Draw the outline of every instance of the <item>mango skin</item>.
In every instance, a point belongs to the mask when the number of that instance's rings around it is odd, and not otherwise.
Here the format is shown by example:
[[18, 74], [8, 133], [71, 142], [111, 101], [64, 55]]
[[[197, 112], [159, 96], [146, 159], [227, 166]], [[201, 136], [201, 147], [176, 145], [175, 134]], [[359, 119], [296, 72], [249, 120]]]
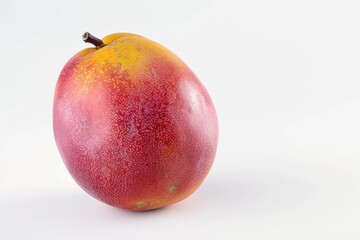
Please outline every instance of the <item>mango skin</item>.
[[116, 207], [138, 211], [160, 208], [185, 199], [199, 187], [208, 173], [214, 161], [218, 140], [218, 121], [214, 106], [206, 90], [189, 67], [168, 49], [142, 36], [126, 33], [116, 33], [102, 39], [106, 46], [99, 49], [92, 48], [84, 49], [71, 58], [64, 67], [58, 79], [56, 87], [53, 108], [53, 126], [55, 138], [61, 156], [68, 170], [76, 182], [88, 193], [99, 200]]

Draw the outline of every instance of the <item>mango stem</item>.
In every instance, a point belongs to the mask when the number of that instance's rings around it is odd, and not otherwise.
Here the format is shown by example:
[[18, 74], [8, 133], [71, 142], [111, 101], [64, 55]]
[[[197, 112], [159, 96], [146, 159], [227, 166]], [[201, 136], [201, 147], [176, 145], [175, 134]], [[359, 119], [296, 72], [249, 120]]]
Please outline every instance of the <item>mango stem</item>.
[[88, 32], [85, 32], [82, 36], [82, 38], [84, 42], [93, 44], [96, 48], [97, 49], [98, 49], [105, 46], [104, 42], [100, 39], [92, 35]]

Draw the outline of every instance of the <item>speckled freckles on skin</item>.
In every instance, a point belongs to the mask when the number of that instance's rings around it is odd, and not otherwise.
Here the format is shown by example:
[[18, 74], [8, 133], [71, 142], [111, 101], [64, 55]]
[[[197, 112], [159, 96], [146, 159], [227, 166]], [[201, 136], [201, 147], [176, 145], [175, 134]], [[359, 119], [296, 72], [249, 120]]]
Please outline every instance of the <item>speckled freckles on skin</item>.
[[103, 41], [109, 45], [98, 50], [86, 49], [77, 54], [66, 64], [59, 77], [55, 93], [54, 108], [54, 133], [60, 153], [70, 173], [81, 187], [94, 197], [111, 205], [134, 210], [147, 210], [164, 206], [180, 201], [197, 189], [208, 173], [215, 157], [218, 135], [218, 127], [215, 109], [205, 89], [189, 68], [177, 57], [164, 47], [145, 38], [135, 35], [124, 34], [107, 36]]

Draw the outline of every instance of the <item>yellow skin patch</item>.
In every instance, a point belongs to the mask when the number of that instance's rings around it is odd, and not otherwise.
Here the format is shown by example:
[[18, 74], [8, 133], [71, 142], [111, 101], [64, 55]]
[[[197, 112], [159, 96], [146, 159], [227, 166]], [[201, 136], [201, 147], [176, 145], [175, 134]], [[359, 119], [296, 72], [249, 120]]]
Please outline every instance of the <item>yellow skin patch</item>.
[[140, 201], [136, 202], [136, 207], [140, 209], [141, 208], [147, 207], [149, 207], [147, 206], [152, 207], [160, 203], [162, 201], [158, 200], [152, 200], [147, 202], [143, 201]]
[[136, 202], [136, 207], [138, 208], [142, 208], [148, 205], [148, 203], [143, 201], [140, 201]]
[[[76, 89], [78, 91], [76, 95], [83, 93], [88, 93], [91, 89], [93, 83], [100, 81], [111, 82], [117, 79], [113, 74], [126, 76], [131, 82], [135, 82], [140, 79], [149, 79], [151, 76], [151, 68], [150, 63], [159, 59], [165, 59], [180, 67], [184, 65], [179, 63], [182, 61], [178, 58], [166, 48], [144, 37], [135, 34], [125, 33], [117, 33], [106, 36], [103, 39], [105, 46], [98, 49], [94, 48], [88, 48], [81, 51], [74, 56], [75, 59], [81, 59], [75, 68], [73, 74], [74, 82], [79, 85]], [[113, 85], [118, 85], [115, 81]], [[100, 75], [102, 78], [98, 79]]]
[[135, 204], [136, 208], [141, 209], [147, 207], [153, 208], [153, 206], [163, 203], [167, 202], [169, 198], [171, 198], [175, 192], [174, 191], [179, 187], [175, 184], [169, 187], [169, 193], [164, 197], [160, 200], [156, 199], [157, 200], [143, 201], [137, 201]]
[[171, 192], [177, 189], [177, 185], [172, 185], [169, 189], [170, 193]]

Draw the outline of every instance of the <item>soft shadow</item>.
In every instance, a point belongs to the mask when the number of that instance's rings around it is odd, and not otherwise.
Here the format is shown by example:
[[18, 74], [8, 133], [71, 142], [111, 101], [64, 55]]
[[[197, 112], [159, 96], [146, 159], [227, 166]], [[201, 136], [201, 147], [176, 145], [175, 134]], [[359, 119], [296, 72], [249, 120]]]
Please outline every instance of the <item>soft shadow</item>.
[[162, 214], [167, 211], [167, 208], [152, 211], [138, 212], [127, 211], [109, 206], [92, 198], [85, 193], [80, 193], [36, 196], [17, 198], [16, 200], [0, 201], [0, 208], [0, 236], [6, 236], [10, 238], [15, 238], [20, 234], [19, 227], [22, 233], [29, 233], [43, 234], [47, 236], [54, 232], [62, 231], [64, 233], [73, 231], [75, 228], [78, 231], [87, 231], [90, 229], [97, 229], [102, 226], [125, 227], [130, 224], [137, 221], [137, 219], [143, 219]]
[[198, 191], [193, 194], [189, 199], [184, 202], [184, 211], [187, 208], [192, 211], [195, 207], [196, 211], [209, 211], [218, 216], [223, 214], [232, 213], [235, 211], [241, 211], [255, 204], [263, 199], [265, 190], [263, 185], [260, 183], [244, 177], [239, 178], [233, 177], [224, 177], [220, 178], [211, 178], [205, 181]]
[[[156, 225], [159, 232], [159, 227], [171, 223], [172, 227], [187, 222], [189, 218], [202, 222], [206, 219], [215, 219], [223, 221], [239, 216], [261, 216], [265, 212], [269, 214], [276, 214], [282, 211], [287, 211], [300, 206], [312, 197], [314, 191], [313, 183], [308, 183], [298, 178], [292, 178], [288, 175], [280, 175], [276, 173], [252, 172], [239, 172], [223, 176], [210, 176], [192, 196], [174, 205], [155, 210], [142, 212], [133, 212], [112, 207], [98, 201], [83, 192], [68, 194], [56, 194], [18, 198], [10, 201], [0, 200], [0, 239], [20, 239], [19, 234], [26, 235], [36, 235], [40, 239], [51, 239], [54, 233], [61, 233], [61, 239], [75, 239], [66, 235], [72, 233], [81, 234], [86, 233], [92, 239], [101, 239], [104, 234], [137, 233], [139, 228], [151, 232]], [[102, 237], [95, 235], [102, 233]]]
[[205, 181], [199, 190], [196, 192], [187, 200], [175, 207], [181, 208], [181, 211], [198, 211], [205, 214], [209, 214], [226, 217], [235, 213], [242, 214], [248, 214], [252, 215], [264, 212], [271, 212], [286, 211], [299, 206], [310, 200], [316, 193], [316, 187], [313, 183], [289, 175], [267, 172], [254, 172], [238, 171], [237, 174], [232, 174], [220, 176], [213, 176]]

